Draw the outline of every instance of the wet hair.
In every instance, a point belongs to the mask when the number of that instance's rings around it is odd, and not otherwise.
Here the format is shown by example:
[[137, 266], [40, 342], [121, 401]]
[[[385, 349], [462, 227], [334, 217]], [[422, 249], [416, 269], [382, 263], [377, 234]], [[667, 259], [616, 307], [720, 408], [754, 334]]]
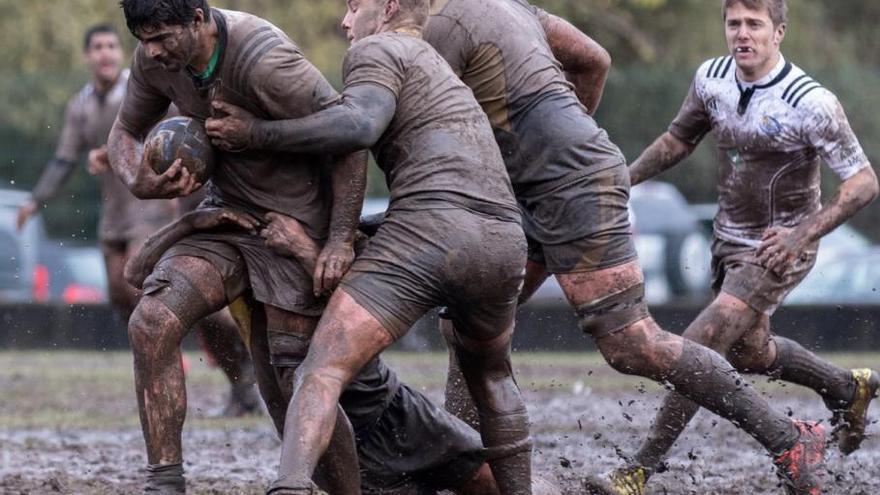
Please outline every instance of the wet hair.
[[427, 22], [430, 10], [430, 0], [398, 0], [400, 7], [399, 15], [403, 15], [411, 17], [418, 25], [424, 27]]
[[209, 6], [207, 0], [121, 0], [120, 5], [123, 10], [127, 25], [132, 34], [143, 28], [155, 29], [161, 25], [176, 26], [187, 26], [193, 22], [196, 9], [200, 9], [209, 16]]
[[84, 40], [83, 47], [84, 51], [88, 51], [93, 37], [99, 34], [112, 34], [117, 36], [117, 38], [119, 37], [117, 31], [112, 25], [108, 24], [98, 24], [92, 26], [88, 28], [84, 35]]
[[735, 5], [740, 4], [751, 10], [762, 11], [766, 8], [775, 27], [787, 23], [787, 7], [786, 0], [722, 0], [722, 9], [724, 18], [726, 19], [727, 10]]

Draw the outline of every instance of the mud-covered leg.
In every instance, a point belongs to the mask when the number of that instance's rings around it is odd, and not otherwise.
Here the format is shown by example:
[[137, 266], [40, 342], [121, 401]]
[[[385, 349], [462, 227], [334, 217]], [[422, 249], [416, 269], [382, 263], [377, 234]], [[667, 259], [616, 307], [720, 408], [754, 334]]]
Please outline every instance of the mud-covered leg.
[[256, 381], [254, 366], [234, 321], [226, 309], [206, 317], [196, 324], [195, 330], [200, 339], [207, 354], [216, 362], [230, 382], [230, 397], [222, 412], [222, 416], [233, 417], [258, 412], [260, 405], [254, 385]]
[[185, 493], [182, 465], [181, 433], [186, 413], [186, 391], [181, 363], [180, 344], [188, 328], [201, 318], [222, 308], [226, 303], [223, 283], [220, 274], [207, 261], [189, 257], [173, 257], [162, 262], [147, 282], [144, 296], [137, 306], [129, 322], [129, 335], [134, 357], [135, 386], [149, 465], [149, 473], [145, 491], [160, 493]]
[[139, 290], [129, 285], [125, 280], [123, 274], [129, 251], [123, 243], [117, 243], [101, 242], [101, 249], [104, 259], [107, 276], [109, 298], [114, 310], [127, 322], [136, 306], [141, 294]]
[[[531, 494], [531, 442], [528, 417], [524, 401], [514, 378], [510, 358], [510, 346], [513, 330], [512, 311], [505, 328], [499, 335], [498, 329], [488, 329], [475, 322], [465, 322], [458, 318], [454, 319], [457, 330], [453, 344], [464, 377], [479, 414], [481, 436], [488, 453], [488, 460], [501, 494]], [[471, 335], [494, 335], [493, 339], [477, 340]]]
[[[289, 403], [293, 395], [295, 375], [308, 353], [312, 335], [318, 322], [316, 318], [294, 314], [266, 305], [268, 346], [271, 363], [275, 370], [275, 375], [285, 404]], [[347, 417], [341, 407], [337, 406], [336, 421], [331, 440], [316, 468], [314, 478], [318, 485], [329, 493], [343, 495], [360, 493], [360, 480], [357, 453], [352, 429]]]

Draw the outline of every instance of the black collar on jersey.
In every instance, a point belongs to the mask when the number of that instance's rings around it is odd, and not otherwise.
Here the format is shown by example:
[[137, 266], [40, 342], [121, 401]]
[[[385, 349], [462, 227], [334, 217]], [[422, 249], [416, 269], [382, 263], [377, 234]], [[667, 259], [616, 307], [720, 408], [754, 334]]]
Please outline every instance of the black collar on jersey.
[[740, 94], [737, 110], [739, 115], [743, 115], [747, 109], [751, 99], [756, 90], [769, 88], [779, 83], [789, 74], [792, 69], [792, 64], [787, 62], [780, 72], [774, 79], [767, 83], [762, 85], [754, 85], [744, 90], [741, 85], [735, 73], [734, 75]]
[[203, 94], [215, 89], [220, 84], [220, 80], [219, 76], [225, 55], [228, 35], [226, 20], [224, 16], [219, 10], [212, 8], [211, 13], [213, 19], [217, 26], [218, 34], [218, 41], [220, 52], [219, 57], [213, 72], [206, 77], [201, 77], [193, 73], [189, 66], [186, 69], [191, 78], [196, 89]]

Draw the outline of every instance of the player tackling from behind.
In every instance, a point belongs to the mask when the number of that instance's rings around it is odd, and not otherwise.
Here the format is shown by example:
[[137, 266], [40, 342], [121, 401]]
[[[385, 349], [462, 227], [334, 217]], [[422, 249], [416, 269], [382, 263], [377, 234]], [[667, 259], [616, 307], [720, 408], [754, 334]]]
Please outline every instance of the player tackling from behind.
[[[814, 264], [819, 239], [871, 202], [878, 194], [878, 181], [835, 96], [781, 55], [780, 46], [786, 31], [786, 0], [724, 0], [722, 7], [729, 55], [708, 60], [699, 68], [683, 106], [669, 128], [630, 166], [633, 185], [651, 178], [682, 161], [711, 130], [717, 139], [719, 211], [715, 219], [712, 265], [716, 298], [684, 332], [684, 336], [725, 354], [737, 370], [765, 374], [814, 389], [832, 412], [841, 451], [847, 454], [857, 449], [864, 437], [868, 407], [880, 386], [880, 374], [869, 369], [845, 370], [818, 357], [794, 341], [769, 333], [769, 318], [789, 292], [803, 279]], [[599, 483], [606, 494], [641, 494], [647, 477], [661, 464], [663, 457], [700, 406], [672, 392], [666, 398], [647, 439], [634, 458], [636, 464], [607, 474]], [[820, 202], [819, 160], [826, 162], [842, 181], [835, 196], [823, 206]], [[811, 475], [788, 485], [789, 493], [819, 494], [819, 482]], [[797, 464], [821, 452], [793, 451], [776, 463]], [[822, 426], [799, 423], [799, 427], [821, 430]]]

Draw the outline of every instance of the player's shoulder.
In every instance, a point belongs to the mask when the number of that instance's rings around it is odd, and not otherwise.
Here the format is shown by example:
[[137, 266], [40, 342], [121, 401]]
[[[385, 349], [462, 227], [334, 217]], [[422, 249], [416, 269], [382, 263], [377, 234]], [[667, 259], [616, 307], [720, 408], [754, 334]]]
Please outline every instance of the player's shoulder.
[[83, 112], [89, 103], [96, 95], [96, 90], [93, 84], [89, 81], [68, 99], [67, 107], [68, 112]]
[[361, 58], [365, 57], [374, 58], [378, 57], [385, 58], [403, 58], [411, 49], [425, 42], [412, 36], [391, 32], [382, 32], [365, 37], [352, 44], [347, 53], [347, 58]]
[[272, 23], [260, 17], [249, 13], [224, 9], [213, 9], [221, 16], [226, 28], [229, 48], [238, 51], [256, 50], [280, 42], [288, 41], [284, 32]]
[[786, 105], [792, 108], [804, 112], [821, 111], [837, 105], [837, 99], [835, 95], [818, 81], [799, 67], [793, 64], [789, 74], [780, 84], [780, 97]]
[[711, 58], [703, 62], [696, 71], [695, 78], [698, 82], [705, 82], [715, 80], [732, 80], [736, 69], [734, 61], [732, 56], [727, 55]]

